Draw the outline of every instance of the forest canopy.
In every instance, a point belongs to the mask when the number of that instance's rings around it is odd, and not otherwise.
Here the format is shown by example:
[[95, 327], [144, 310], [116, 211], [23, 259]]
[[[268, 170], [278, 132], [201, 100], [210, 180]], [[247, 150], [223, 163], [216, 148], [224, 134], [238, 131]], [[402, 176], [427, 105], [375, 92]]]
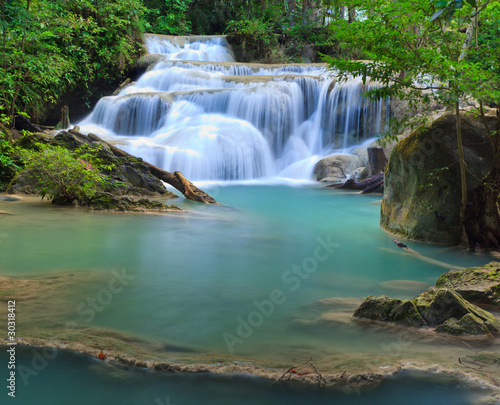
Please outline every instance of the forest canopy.
[[[316, 51], [332, 56], [333, 60], [373, 59], [389, 57], [391, 53], [407, 57], [403, 64], [394, 67], [396, 74], [412, 71], [412, 57], [429, 56], [436, 43], [437, 31], [444, 32], [439, 41], [458, 57], [465, 41], [469, 40], [467, 60], [475, 75], [499, 71], [500, 15], [498, 1], [454, 0], [393, 1], [389, 0], [284, 0], [58, 0], [49, 2], [42, 0], [2, 0], [0, 6], [0, 112], [11, 116], [24, 110], [35, 120], [43, 122], [48, 105], [55, 104], [64, 94], [77, 93], [84, 102], [104, 84], [117, 83], [129, 73], [138, 57], [144, 52], [140, 39], [143, 32], [174, 35], [197, 34], [228, 34], [234, 43], [240, 44], [247, 59], [259, 57], [262, 61], [300, 62], [304, 46], [314, 46]], [[476, 9], [477, 28], [468, 40], [470, 19]], [[393, 22], [389, 11], [405, 25], [403, 29]], [[408, 43], [402, 44], [398, 36], [407, 33]], [[379, 42], [375, 35], [383, 35], [386, 40]], [[482, 86], [480, 90], [487, 93], [490, 87]], [[335, 68], [343, 68], [338, 62]]]

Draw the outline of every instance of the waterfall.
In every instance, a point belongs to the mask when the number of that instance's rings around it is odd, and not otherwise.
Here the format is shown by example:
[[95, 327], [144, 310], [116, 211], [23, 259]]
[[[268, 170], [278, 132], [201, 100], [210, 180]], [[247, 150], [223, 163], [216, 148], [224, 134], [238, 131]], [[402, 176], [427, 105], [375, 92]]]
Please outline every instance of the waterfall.
[[350, 148], [378, 135], [385, 127], [388, 115], [385, 103], [381, 101], [372, 101], [362, 96], [365, 86], [359, 79], [339, 84], [324, 64], [297, 64], [279, 65], [245, 64], [235, 62], [230, 48], [223, 37], [162, 37], [147, 35], [145, 41], [149, 53], [161, 55], [154, 67], [115, 96], [105, 97], [99, 101], [91, 115], [79, 124], [83, 133], [93, 132], [112, 142], [119, 142], [121, 148], [169, 171], [179, 170], [190, 180], [244, 180], [276, 176], [300, 179], [311, 178], [313, 165], [321, 158], [336, 153], [345, 153]]

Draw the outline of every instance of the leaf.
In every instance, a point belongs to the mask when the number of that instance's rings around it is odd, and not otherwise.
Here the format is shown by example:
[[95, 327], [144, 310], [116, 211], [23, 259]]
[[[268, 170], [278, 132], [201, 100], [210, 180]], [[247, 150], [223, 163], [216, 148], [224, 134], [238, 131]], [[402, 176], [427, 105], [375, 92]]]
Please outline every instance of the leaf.
[[437, 10], [431, 17], [430, 21], [433, 21], [440, 17], [447, 9], [448, 8], [444, 8]]

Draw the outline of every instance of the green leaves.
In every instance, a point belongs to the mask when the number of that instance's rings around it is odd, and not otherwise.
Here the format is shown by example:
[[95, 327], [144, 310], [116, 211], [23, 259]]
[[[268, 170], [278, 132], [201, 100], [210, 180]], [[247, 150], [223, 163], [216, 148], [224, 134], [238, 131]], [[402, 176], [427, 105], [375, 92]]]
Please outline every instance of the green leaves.
[[29, 174], [39, 195], [43, 198], [47, 197], [59, 203], [70, 203], [75, 199], [81, 202], [87, 202], [93, 199], [97, 194], [114, 185], [112, 181], [100, 172], [106, 168], [95, 155], [96, 150], [91, 153], [88, 149], [79, 149], [73, 152], [63, 147], [57, 146], [50, 146], [38, 144], [38, 150], [23, 150], [22, 154], [25, 165], [22, 173]]
[[140, 55], [142, 49], [139, 40], [142, 29], [140, 18], [145, 10], [140, 0], [114, 0], [97, 2], [90, 0], [74, 0], [51, 2], [40, 0], [31, 0], [30, 9], [26, 9], [26, 0], [20, 0], [15, 2], [4, 2], [0, 7], [0, 32], [7, 35], [0, 35], [0, 104], [11, 116], [16, 111], [27, 110], [35, 120], [41, 119], [48, 104], [55, 102], [62, 95], [69, 91], [89, 88], [95, 82], [117, 80]]
[[431, 16], [430, 21], [433, 21], [439, 18], [441, 18], [447, 22], [450, 22], [454, 15], [456, 11], [462, 8], [468, 3], [474, 10], [477, 6], [476, 0], [438, 0], [435, 5], [439, 9]]

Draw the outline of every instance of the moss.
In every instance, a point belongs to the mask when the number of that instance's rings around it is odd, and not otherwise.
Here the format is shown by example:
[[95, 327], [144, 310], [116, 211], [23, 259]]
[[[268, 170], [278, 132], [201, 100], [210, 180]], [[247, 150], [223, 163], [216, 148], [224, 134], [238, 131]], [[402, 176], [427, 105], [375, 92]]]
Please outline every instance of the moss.
[[[453, 114], [447, 113], [428, 126], [420, 128], [404, 139], [394, 148], [385, 172], [385, 185], [384, 196], [381, 208], [381, 226], [388, 231], [411, 239], [444, 244], [460, 244], [460, 210], [457, 202], [461, 197], [460, 176], [456, 148], [455, 119]], [[470, 192], [479, 184], [478, 179], [486, 175], [493, 160], [489, 140], [479, 128], [482, 124], [476, 118], [464, 116], [464, 145], [469, 172], [467, 181]]]

